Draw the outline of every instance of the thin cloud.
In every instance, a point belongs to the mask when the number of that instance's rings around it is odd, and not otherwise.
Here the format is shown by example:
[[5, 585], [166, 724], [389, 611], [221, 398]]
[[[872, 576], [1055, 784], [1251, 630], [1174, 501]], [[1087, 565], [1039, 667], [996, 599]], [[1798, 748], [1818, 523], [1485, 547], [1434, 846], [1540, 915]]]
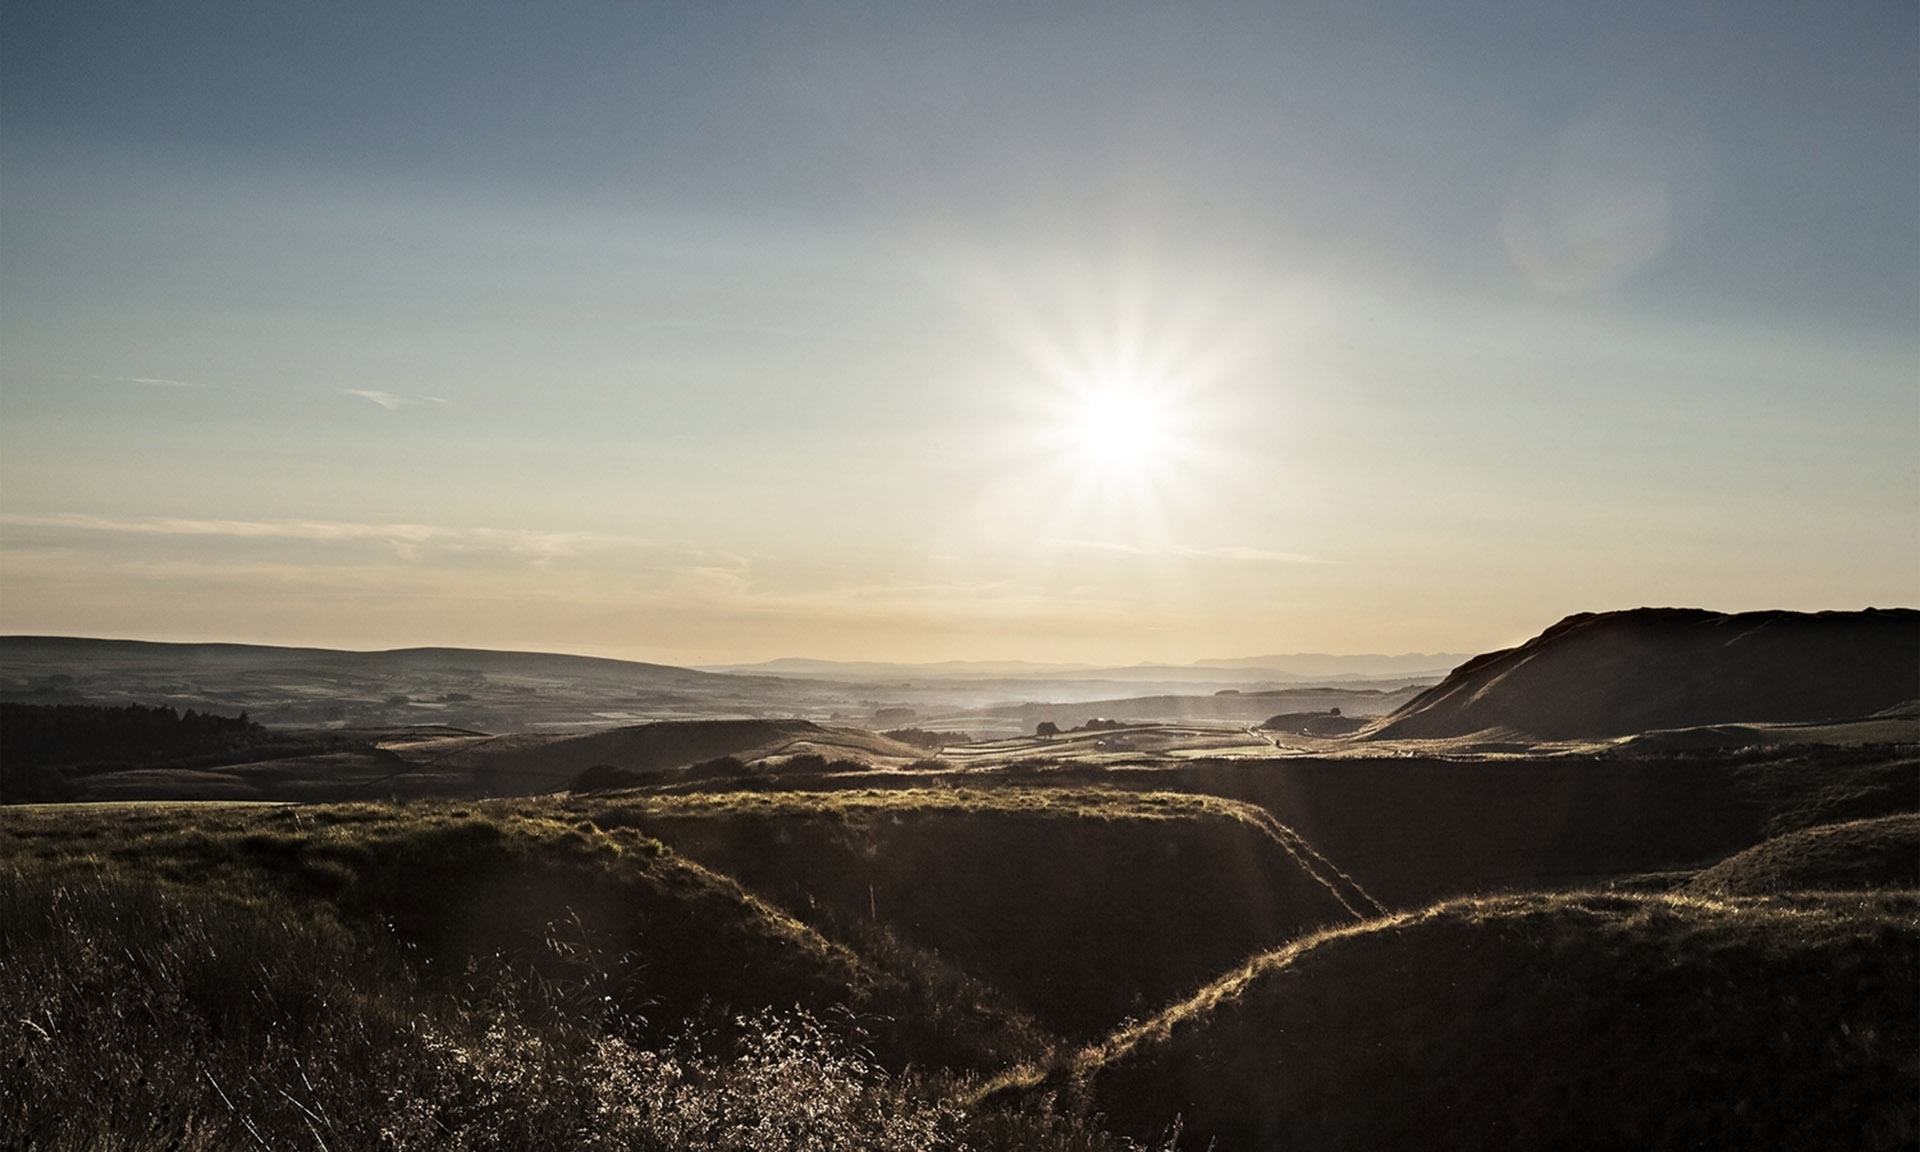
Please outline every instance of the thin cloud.
[[97, 376], [89, 378], [106, 381], [175, 388], [189, 388], [202, 387], [201, 383], [167, 378], [120, 376]]
[[1061, 539], [1050, 542], [1058, 547], [1149, 557], [1172, 557], [1254, 563], [1293, 564], [1325, 564], [1330, 562], [1314, 555], [1239, 546], [1221, 546], [1203, 547], [1180, 544], [1142, 545], [1117, 542], [1073, 539]]
[[413, 396], [368, 389], [339, 389], [341, 393], [367, 400], [389, 411], [406, 406], [424, 404], [449, 405], [453, 402], [446, 398], [428, 395]]
[[189, 536], [317, 542], [378, 541], [411, 548], [431, 544], [454, 550], [499, 551], [546, 560], [616, 547], [647, 546], [653, 542], [633, 538], [576, 532], [545, 532], [521, 529], [465, 528], [409, 523], [373, 523], [306, 520], [222, 520], [163, 517], [123, 519], [76, 513], [0, 513], [0, 525], [24, 528], [50, 528], [154, 536]]
[[95, 531], [149, 535], [185, 535], [314, 540], [391, 539], [425, 540], [451, 531], [424, 525], [406, 524], [381, 524], [296, 520], [251, 521], [239, 520], [213, 520], [167, 517], [120, 519], [75, 513], [0, 513], [0, 524], [21, 527], [68, 528]]
[[1328, 560], [1307, 554], [1234, 546], [1204, 548], [1176, 545], [1171, 548], [1175, 555], [1248, 562], [1292, 564], [1326, 564]]
[[383, 391], [359, 389], [339, 389], [341, 393], [362, 398], [388, 410], [394, 410], [406, 405], [418, 402], [414, 399]]

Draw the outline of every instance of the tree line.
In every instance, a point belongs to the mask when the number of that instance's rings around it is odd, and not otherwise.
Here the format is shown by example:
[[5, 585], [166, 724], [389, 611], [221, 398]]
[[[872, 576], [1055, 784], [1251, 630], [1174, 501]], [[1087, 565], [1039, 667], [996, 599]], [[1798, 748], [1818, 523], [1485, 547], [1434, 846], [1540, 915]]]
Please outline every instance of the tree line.
[[75, 767], [138, 764], [230, 749], [255, 743], [267, 730], [250, 720], [244, 711], [236, 718], [190, 709], [183, 714], [168, 706], [45, 705], [0, 702], [0, 762], [12, 765]]
[[63, 801], [79, 794], [74, 777], [118, 769], [233, 759], [272, 740], [272, 735], [243, 712], [236, 718], [189, 709], [183, 714], [169, 706], [0, 703], [0, 803]]

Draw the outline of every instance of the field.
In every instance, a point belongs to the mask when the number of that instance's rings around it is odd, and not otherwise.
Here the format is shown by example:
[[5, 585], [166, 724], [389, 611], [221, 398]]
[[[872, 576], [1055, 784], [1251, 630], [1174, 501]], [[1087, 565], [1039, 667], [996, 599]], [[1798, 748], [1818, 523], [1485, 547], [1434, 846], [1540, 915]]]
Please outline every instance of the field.
[[[1510, 721], [1464, 735], [1383, 736], [1399, 720], [1294, 710], [1258, 723], [1102, 716], [975, 740], [912, 726], [885, 731], [793, 717], [663, 721], [575, 732], [282, 728], [105, 702], [7, 706], [7, 784], [60, 794], [0, 808], [0, 1142], [18, 1148], [1190, 1149], [1755, 1147], [1920, 1148], [1920, 751], [1909, 707], [1811, 721], [1751, 713], [1658, 732], [1541, 737]], [[1432, 726], [1453, 697], [1439, 690], [1402, 709]]]
[[[1690, 840], [1644, 833], [1610, 860], [1595, 859], [1561, 809], [1565, 864], [1535, 861], [1542, 874], [1586, 874], [1587, 883], [1547, 894], [1426, 899], [1438, 892], [1487, 891], [1488, 860], [1552, 842], [1521, 819], [1479, 858], [1444, 844], [1372, 853], [1311, 785], [1347, 760], [948, 773], [824, 791], [663, 788], [510, 800], [322, 805], [192, 802], [13, 806], [0, 819], [9, 1064], [4, 1123], [31, 1147], [85, 1147], [125, 1137], [136, 1147], [225, 1147], [238, 1140], [336, 1147], [1120, 1147], [1161, 1143], [1182, 1123], [1181, 1148], [1420, 1146], [1524, 1147], [1575, 1124], [1594, 1142], [1764, 1138], [1802, 1147], [1911, 1147], [1920, 1047], [1913, 996], [1920, 943], [1912, 757], [1856, 755], [1719, 768], [1675, 792], [1697, 815]], [[1346, 848], [1346, 868], [1260, 804], [1216, 794], [1267, 792]], [[1451, 765], [1467, 796], [1563, 765]], [[1420, 1084], [1389, 1126], [1364, 1101], [1386, 1083]], [[1356, 781], [1353, 795], [1379, 812], [1387, 784]], [[1598, 786], [1575, 771], [1556, 791], [1577, 800]], [[1277, 1074], [1298, 1087], [1290, 1096], [1259, 1088]], [[1422, 860], [1457, 860], [1409, 882]], [[1866, 805], [1895, 813], [1835, 822]]]

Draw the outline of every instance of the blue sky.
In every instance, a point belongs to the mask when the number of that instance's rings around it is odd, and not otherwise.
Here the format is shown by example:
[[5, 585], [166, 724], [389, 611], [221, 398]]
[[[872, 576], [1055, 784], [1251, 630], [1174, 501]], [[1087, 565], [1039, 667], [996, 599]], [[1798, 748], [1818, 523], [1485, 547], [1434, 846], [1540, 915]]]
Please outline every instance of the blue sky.
[[1920, 75], [1913, 5], [1040, 5], [8, 4], [0, 9], [0, 630], [377, 646], [435, 643], [544, 648], [687, 662], [810, 656], [864, 658], [1188, 659], [1276, 651], [1478, 650], [1518, 640], [1567, 613], [1652, 603], [1833, 609], [1920, 601]]

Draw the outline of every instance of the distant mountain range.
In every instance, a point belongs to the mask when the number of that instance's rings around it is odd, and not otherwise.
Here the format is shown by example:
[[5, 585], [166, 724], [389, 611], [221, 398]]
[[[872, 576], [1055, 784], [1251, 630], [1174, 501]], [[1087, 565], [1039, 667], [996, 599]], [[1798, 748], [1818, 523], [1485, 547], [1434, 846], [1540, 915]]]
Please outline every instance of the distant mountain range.
[[1196, 661], [1188, 664], [1144, 663], [1124, 666], [1016, 661], [951, 661], [927, 663], [868, 662], [786, 658], [756, 663], [701, 666], [706, 672], [857, 681], [950, 679], [955, 680], [1097, 680], [1218, 683], [1238, 683], [1254, 680], [1305, 680], [1394, 679], [1442, 676], [1472, 657], [1466, 653], [1432, 653], [1335, 655], [1315, 653], [1298, 653]]
[[422, 647], [367, 651], [230, 643], [182, 643], [72, 637], [15, 635], [0, 637], [0, 659], [25, 665], [45, 664], [63, 667], [76, 662], [90, 668], [99, 665], [161, 665], [182, 670], [251, 668], [350, 669], [370, 674], [449, 670], [578, 676], [643, 676], [652, 682], [696, 684], [713, 682], [713, 674], [676, 666], [566, 654], [441, 647]]
[[[977, 732], [1029, 731], [1037, 720], [1089, 715], [1145, 720], [1216, 718], [1251, 723], [1281, 712], [1340, 710], [1355, 717], [1387, 711], [1417, 688], [1426, 689], [1359, 735], [1361, 739], [1442, 739], [1500, 733], [1525, 741], [1602, 739], [1715, 725], [1820, 723], [1863, 718], [1920, 699], [1920, 610], [1720, 613], [1698, 609], [1644, 608], [1569, 616], [1519, 647], [1469, 657], [1459, 654], [1348, 655], [1298, 654], [1117, 667], [1011, 661], [912, 664], [791, 659], [696, 669], [569, 655], [442, 648], [357, 652], [231, 644], [176, 644], [60, 637], [0, 636], [0, 699], [31, 703], [149, 704], [237, 715], [277, 727], [445, 726], [482, 732], [579, 731], [663, 720], [793, 718], [885, 728], [913, 724]], [[1290, 698], [1311, 686], [1330, 690], [1311, 700]]]
[[31, 703], [149, 704], [235, 715], [242, 712], [267, 725], [329, 727], [437, 724], [493, 732], [602, 725], [639, 720], [791, 713], [814, 705], [815, 686], [758, 678], [716, 675], [678, 667], [571, 655], [446, 648], [417, 648], [369, 652], [222, 643], [186, 644], [64, 637], [0, 636], [0, 699]]
[[[1329, 685], [1389, 690], [1437, 682], [1455, 657], [1301, 657], [1292, 671], [1266, 668], [1260, 661], [1222, 661], [1218, 667], [1138, 665], [1124, 668], [1008, 662], [913, 665], [796, 660], [705, 670], [573, 655], [450, 648], [414, 648], [367, 652], [220, 643], [175, 643], [45, 636], [0, 636], [0, 700], [34, 703], [146, 704], [238, 715], [275, 727], [367, 727], [439, 725], [485, 732], [584, 730], [661, 720], [793, 717], [894, 727], [911, 722], [941, 722], [970, 731], [992, 731], [1031, 720], [1008, 720], [1001, 713], [1033, 702], [1099, 702], [1114, 715], [1137, 715], [1116, 701], [1121, 697], [1196, 695], [1163, 717], [1224, 714], [1247, 720], [1264, 719], [1258, 702], [1215, 698], [1215, 692]], [[1362, 684], [1364, 671], [1375, 666], [1391, 675]], [[1425, 676], [1400, 669], [1428, 665]], [[1315, 662], [1332, 671], [1314, 675]]]

